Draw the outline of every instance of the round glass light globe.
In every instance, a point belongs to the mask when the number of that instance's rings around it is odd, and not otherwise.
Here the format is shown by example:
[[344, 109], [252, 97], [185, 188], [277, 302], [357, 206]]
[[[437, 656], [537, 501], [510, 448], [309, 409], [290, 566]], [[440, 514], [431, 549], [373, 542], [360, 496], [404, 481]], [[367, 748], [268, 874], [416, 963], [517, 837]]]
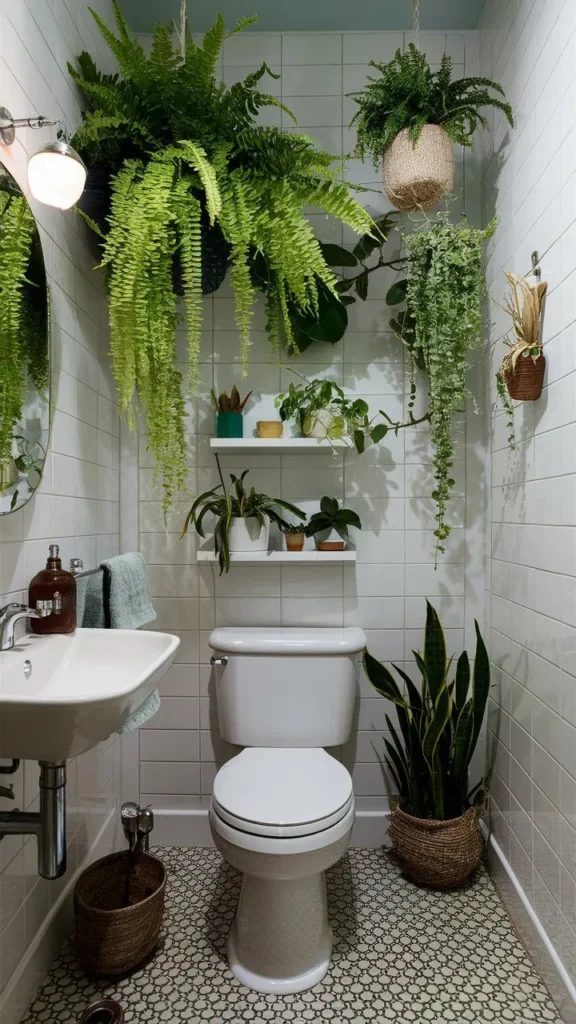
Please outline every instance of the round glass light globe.
[[48, 205], [67, 210], [76, 203], [82, 194], [85, 185], [87, 172], [84, 163], [72, 147], [63, 142], [57, 142], [44, 147], [32, 156], [28, 163], [28, 181], [31, 193], [34, 198]]

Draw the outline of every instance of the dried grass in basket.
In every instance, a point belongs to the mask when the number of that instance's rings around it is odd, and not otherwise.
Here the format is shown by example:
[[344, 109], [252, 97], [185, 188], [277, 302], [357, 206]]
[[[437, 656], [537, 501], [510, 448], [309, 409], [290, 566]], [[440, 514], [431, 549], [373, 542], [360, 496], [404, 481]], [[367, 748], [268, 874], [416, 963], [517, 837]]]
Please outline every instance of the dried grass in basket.
[[427, 210], [435, 206], [444, 195], [452, 190], [454, 182], [454, 156], [452, 140], [441, 126], [426, 123], [422, 128], [418, 140], [414, 143], [410, 137], [408, 129], [403, 129], [387, 147], [383, 157], [382, 170], [383, 186], [388, 199], [398, 210], [405, 211], [420, 209]]
[[473, 806], [458, 818], [439, 820], [417, 818], [397, 808], [392, 813], [389, 832], [397, 858], [404, 872], [416, 883], [442, 889], [451, 889], [464, 884], [480, 865], [483, 854], [483, 844], [479, 826], [479, 809]]
[[[80, 877], [74, 891], [75, 930], [74, 945], [77, 958], [83, 968], [92, 975], [110, 977], [120, 975], [138, 966], [154, 951], [158, 943], [163, 916], [166, 881], [166, 870], [161, 861], [149, 854], [132, 855], [127, 850], [104, 857], [86, 869]], [[132, 874], [127, 885], [127, 876], [132, 869]]]
[[541, 339], [541, 325], [543, 306], [547, 288], [547, 282], [531, 282], [512, 273], [506, 274], [511, 290], [504, 307], [511, 318], [515, 338], [514, 342], [507, 340], [508, 350], [500, 366], [497, 376], [505, 383], [511, 398], [515, 400], [533, 401], [539, 399], [542, 392], [546, 361], [543, 353]]

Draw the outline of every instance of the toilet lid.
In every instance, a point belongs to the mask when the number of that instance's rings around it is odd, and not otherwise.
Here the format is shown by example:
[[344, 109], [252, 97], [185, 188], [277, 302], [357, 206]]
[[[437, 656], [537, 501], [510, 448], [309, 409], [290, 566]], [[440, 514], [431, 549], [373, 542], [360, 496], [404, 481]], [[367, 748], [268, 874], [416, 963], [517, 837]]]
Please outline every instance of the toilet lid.
[[303, 835], [319, 831], [337, 822], [347, 813], [353, 802], [352, 780], [346, 768], [322, 748], [247, 748], [225, 764], [216, 775], [213, 791], [213, 806], [217, 813], [230, 824], [247, 832], [281, 836]]

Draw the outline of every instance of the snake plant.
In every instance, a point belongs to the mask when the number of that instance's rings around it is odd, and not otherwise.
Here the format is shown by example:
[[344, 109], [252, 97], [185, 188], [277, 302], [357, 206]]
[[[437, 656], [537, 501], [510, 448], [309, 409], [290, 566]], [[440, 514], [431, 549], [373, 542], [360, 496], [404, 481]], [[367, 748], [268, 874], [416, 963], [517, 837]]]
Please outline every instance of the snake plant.
[[447, 658], [445, 637], [436, 609], [426, 600], [427, 609], [424, 653], [413, 652], [422, 680], [419, 689], [401, 668], [392, 665], [406, 688], [404, 693], [389, 670], [365, 649], [364, 666], [367, 676], [377, 692], [396, 706], [400, 733], [387, 715], [386, 720], [391, 739], [385, 739], [385, 763], [398, 790], [401, 810], [418, 817], [441, 820], [459, 817], [472, 805], [483, 802], [487, 784], [484, 777], [473, 789], [469, 789], [469, 766], [479, 739], [490, 687], [490, 668], [488, 656], [477, 621], [475, 625], [477, 644], [472, 674], [467, 652], [463, 651], [457, 661], [454, 678], [450, 680], [452, 658]]

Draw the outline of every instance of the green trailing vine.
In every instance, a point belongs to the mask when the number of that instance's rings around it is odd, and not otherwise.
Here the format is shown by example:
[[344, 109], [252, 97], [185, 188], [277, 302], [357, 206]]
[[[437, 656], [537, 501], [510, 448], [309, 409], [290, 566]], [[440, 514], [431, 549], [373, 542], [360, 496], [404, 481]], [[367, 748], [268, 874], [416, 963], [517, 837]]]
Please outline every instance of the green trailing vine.
[[495, 375], [496, 383], [496, 390], [506, 417], [506, 423], [509, 433], [507, 438], [509, 447], [511, 451], [515, 451], [517, 447], [515, 432], [514, 409], [504, 378], [500, 372]]
[[[183, 380], [174, 365], [178, 296], [182, 293], [186, 319], [190, 390], [196, 389], [202, 314], [203, 267], [208, 229], [221, 231], [235, 296], [237, 327], [245, 376], [249, 349], [253, 305], [258, 285], [253, 273], [255, 259], [260, 258], [265, 272], [267, 328], [272, 347], [298, 351], [293, 315], [316, 318], [327, 295], [338, 301], [337, 276], [328, 264], [305, 214], [310, 205], [337, 217], [360, 235], [373, 231], [373, 222], [339, 177], [339, 159], [317, 148], [308, 136], [260, 126], [254, 121], [261, 107], [283, 104], [260, 88], [263, 77], [271, 74], [266, 64], [229, 88], [216, 79], [216, 68], [227, 33], [220, 14], [198, 46], [187, 31], [183, 55], [173, 47], [170, 26], [156, 25], [149, 57], [132, 36], [115, 0], [116, 35], [92, 13], [119, 66], [119, 74], [103, 75], [87, 52], [78, 57], [78, 69], [68, 69], [86, 96], [87, 110], [72, 143], [91, 168], [105, 169], [105, 185], [112, 197], [107, 217], [90, 219], [100, 232], [110, 298], [111, 347], [121, 409], [129, 415], [136, 396], [146, 413], [150, 446], [163, 484], [166, 510], [186, 479]], [[181, 293], [174, 284], [176, 264], [181, 271]], [[234, 31], [241, 30], [254, 19], [244, 19]]]
[[25, 198], [0, 189], [0, 462], [11, 457], [14, 428], [21, 418], [26, 379], [26, 350], [22, 341], [26, 337], [25, 321], [25, 302], [26, 274], [28, 268], [35, 229], [34, 219]]
[[444, 542], [451, 532], [446, 520], [446, 513], [454, 482], [451, 473], [454, 462], [454, 444], [452, 430], [455, 417], [464, 411], [469, 392], [466, 384], [467, 354], [482, 338], [483, 322], [482, 303], [486, 290], [484, 272], [484, 243], [494, 232], [497, 222], [493, 219], [484, 231], [470, 227], [466, 220], [452, 225], [446, 212], [441, 212], [433, 222], [428, 220], [405, 239], [408, 254], [407, 305], [414, 327], [413, 353], [408, 349], [412, 370], [412, 388], [414, 388], [415, 360], [419, 357], [428, 377], [431, 436], [434, 452], [435, 487], [432, 496], [436, 504], [436, 523], [437, 553], [444, 553]]

